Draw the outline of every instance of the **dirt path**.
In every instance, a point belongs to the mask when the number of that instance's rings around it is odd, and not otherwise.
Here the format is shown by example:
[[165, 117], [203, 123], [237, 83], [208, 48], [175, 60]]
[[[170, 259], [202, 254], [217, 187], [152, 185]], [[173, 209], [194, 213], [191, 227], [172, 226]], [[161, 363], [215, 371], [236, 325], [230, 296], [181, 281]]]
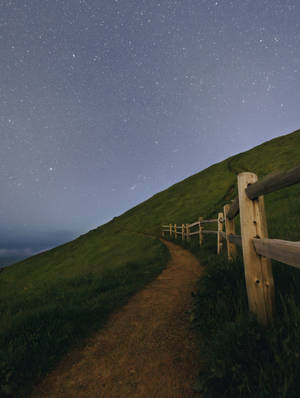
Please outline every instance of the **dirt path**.
[[199, 397], [199, 394], [192, 392], [191, 385], [198, 372], [197, 351], [194, 341], [194, 333], [190, 326], [188, 310], [191, 306], [191, 293], [195, 287], [196, 282], [201, 273], [201, 267], [193, 255], [174, 244], [164, 241], [171, 253], [171, 259], [167, 267], [158, 278], [141, 291], [131, 298], [127, 305], [118, 312], [112, 315], [106, 326], [88, 340], [87, 345], [80, 351], [71, 352], [59, 365], [34, 391], [30, 398], [74, 398], [179, 398]]

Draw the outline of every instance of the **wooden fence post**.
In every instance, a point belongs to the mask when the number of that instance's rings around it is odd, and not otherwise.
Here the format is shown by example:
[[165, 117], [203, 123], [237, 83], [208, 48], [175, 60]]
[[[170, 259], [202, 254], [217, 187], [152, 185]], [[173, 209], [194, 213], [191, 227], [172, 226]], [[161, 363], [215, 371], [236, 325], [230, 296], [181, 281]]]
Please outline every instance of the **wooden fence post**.
[[184, 239], [185, 231], [185, 227], [183, 223], [182, 225], [182, 242]]
[[172, 224], [169, 224], [169, 227], [170, 237], [172, 237]]
[[189, 224], [186, 224], [186, 233], [187, 241], [190, 241], [190, 237]]
[[163, 228], [165, 227], [161, 227], [162, 229], [162, 237], [164, 237], [164, 232]]
[[253, 200], [249, 199], [246, 193], [246, 188], [257, 181], [257, 176], [253, 173], [246, 172], [238, 174], [238, 186], [241, 230], [243, 254], [247, 292], [250, 311], [254, 313], [261, 324], [266, 325], [272, 321], [274, 310], [274, 282], [272, 272], [272, 268], [270, 259], [260, 256], [256, 253], [252, 239], [255, 238], [267, 238], [267, 227], [264, 209], [264, 200], [263, 196]]
[[177, 239], [177, 224], [174, 224], [174, 231], [175, 239]]
[[235, 234], [235, 226], [234, 219], [230, 220], [227, 216], [227, 214], [231, 206], [230, 204], [226, 204], [224, 207], [225, 226], [226, 234], [227, 249], [228, 257], [228, 261], [232, 261], [236, 258], [237, 254], [237, 250], [236, 245], [230, 242], [228, 236], [230, 234]]
[[201, 224], [202, 219], [203, 221], [203, 217], [199, 217], [199, 243], [201, 247], [203, 243], [203, 235], [202, 230], [203, 232], [203, 226]]
[[223, 230], [223, 213], [221, 212], [219, 213], [218, 214], [218, 226], [217, 243], [217, 254], [220, 254], [222, 249], [222, 238], [221, 233]]

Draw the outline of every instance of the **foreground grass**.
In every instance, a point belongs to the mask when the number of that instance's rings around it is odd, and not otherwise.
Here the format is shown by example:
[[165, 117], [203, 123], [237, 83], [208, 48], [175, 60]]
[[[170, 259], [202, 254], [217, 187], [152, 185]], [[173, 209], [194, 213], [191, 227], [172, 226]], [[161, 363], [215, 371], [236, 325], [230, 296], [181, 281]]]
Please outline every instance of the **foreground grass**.
[[199, 282], [195, 302], [193, 317], [194, 327], [198, 330], [200, 348], [206, 363], [206, 369], [200, 376], [194, 387], [199, 391], [204, 392], [206, 397], [245, 397], [257, 398], [278, 397], [282, 398], [289, 397], [295, 398], [300, 396], [299, 376], [300, 368], [300, 270], [288, 266], [274, 261], [273, 270], [275, 282], [276, 304], [276, 318], [274, 324], [267, 328], [261, 327], [249, 312], [245, 284], [243, 262], [241, 256], [233, 263], [227, 262], [226, 247], [223, 254], [219, 256], [215, 255], [216, 247], [216, 239], [209, 236], [201, 250], [195, 238], [191, 243], [181, 242], [178, 238], [177, 242], [192, 251], [195, 255], [200, 257], [201, 264], [205, 266], [204, 275]]
[[105, 321], [111, 312], [126, 302], [131, 295], [158, 275], [166, 264], [168, 257], [167, 249], [156, 238], [120, 231], [112, 225], [91, 232], [74, 241], [5, 269], [0, 273], [0, 309], [1, 313], [0, 340], [1, 355], [0, 366], [1, 385], [0, 396], [17, 396], [19, 387], [24, 386], [54, 366], [63, 353], [94, 330], [98, 329]]

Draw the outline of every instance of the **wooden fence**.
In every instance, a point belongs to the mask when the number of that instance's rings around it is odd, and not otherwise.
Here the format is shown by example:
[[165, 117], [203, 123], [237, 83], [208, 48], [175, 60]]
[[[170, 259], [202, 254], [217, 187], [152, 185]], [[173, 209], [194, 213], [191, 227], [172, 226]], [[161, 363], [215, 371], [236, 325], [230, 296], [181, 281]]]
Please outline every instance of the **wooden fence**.
[[[218, 213], [218, 218], [206, 220], [199, 216], [199, 220], [190, 224], [183, 224], [179, 226], [175, 224], [162, 225], [162, 235], [168, 234], [176, 238], [180, 236], [188, 241], [194, 236], [198, 236], [200, 247], [203, 243], [203, 235], [208, 234], [215, 234], [217, 238], [217, 254], [222, 251], [222, 239], [226, 240], [229, 262], [236, 258], [238, 245], [242, 248], [248, 301], [250, 311], [254, 313], [260, 323], [266, 325], [272, 322], [274, 314], [274, 283], [271, 263], [271, 259], [296, 267], [300, 269], [300, 241], [294, 242], [276, 239], [268, 239], [268, 235], [264, 204], [264, 195], [295, 184], [300, 183], [300, 165], [288, 171], [268, 176], [260, 182], [254, 173], [246, 172], [240, 173], [237, 178], [238, 196], [229, 204], [225, 204], [222, 212]], [[236, 235], [234, 219], [240, 213], [240, 223], [241, 235]], [[204, 224], [217, 223], [217, 230], [204, 230]], [[225, 225], [225, 232], [222, 230]]]

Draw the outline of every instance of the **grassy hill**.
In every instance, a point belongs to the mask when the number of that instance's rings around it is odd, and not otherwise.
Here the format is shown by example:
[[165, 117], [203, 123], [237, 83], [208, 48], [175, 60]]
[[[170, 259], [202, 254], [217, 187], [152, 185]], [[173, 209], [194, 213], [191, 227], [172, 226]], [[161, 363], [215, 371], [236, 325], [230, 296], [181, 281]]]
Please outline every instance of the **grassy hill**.
[[7, 257], [0, 257], [0, 270], [3, 267], [5, 267], [11, 264], [13, 264], [22, 260], [28, 256], [9, 256]]
[[[83, 338], [103, 324], [111, 312], [121, 306], [135, 292], [158, 275], [167, 262], [168, 252], [159, 240], [160, 225], [167, 223], [183, 223], [195, 221], [199, 216], [214, 217], [236, 194], [236, 175], [242, 171], [254, 171], [260, 178], [272, 172], [287, 170], [300, 163], [300, 130], [290, 134], [274, 139], [251, 150], [232, 157], [210, 167], [174, 185], [102, 226], [71, 242], [6, 268], [0, 274], [0, 346], [1, 352], [0, 361], [1, 395], [15, 396], [19, 385], [24, 385], [54, 366], [58, 359], [74, 344], [80, 344]], [[300, 240], [300, 184], [266, 196], [266, 206], [270, 237]], [[214, 242], [209, 240], [200, 255], [204, 262], [209, 258], [216, 269], [218, 261], [222, 270], [219, 274], [224, 278], [229, 275], [239, 275], [240, 267], [229, 269], [225, 261], [212, 257], [215, 250]], [[232, 290], [233, 297], [237, 291]]]

